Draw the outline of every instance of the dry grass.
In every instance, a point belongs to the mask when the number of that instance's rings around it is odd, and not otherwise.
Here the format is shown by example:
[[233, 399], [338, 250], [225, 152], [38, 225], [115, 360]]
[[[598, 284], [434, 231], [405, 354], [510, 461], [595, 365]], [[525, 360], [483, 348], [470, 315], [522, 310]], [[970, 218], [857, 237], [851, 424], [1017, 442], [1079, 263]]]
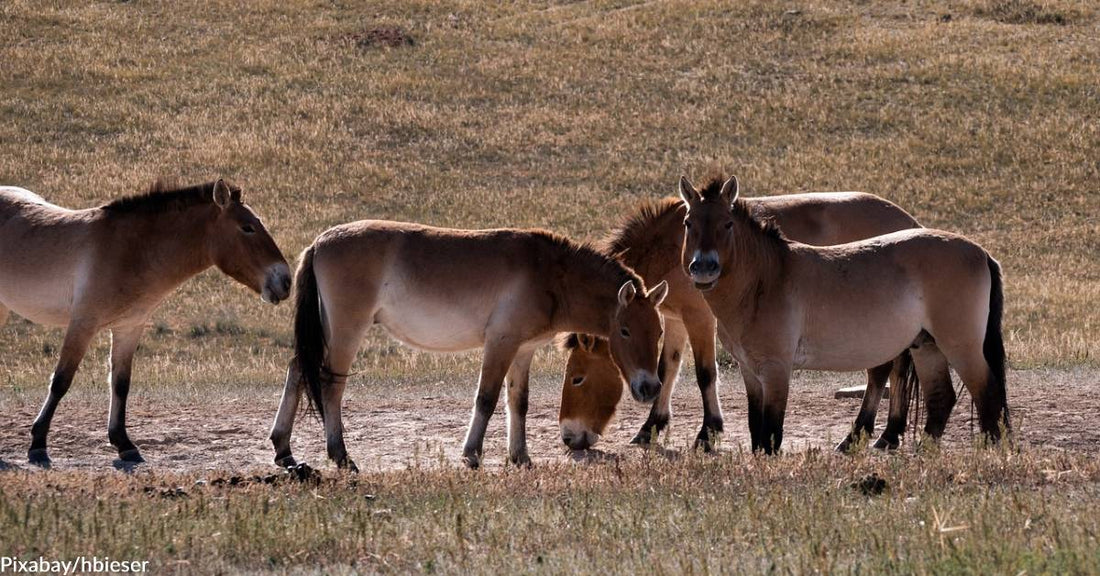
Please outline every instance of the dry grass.
[[1095, 506], [1100, 469], [1095, 458], [1066, 455], [964, 450], [953, 454], [850, 458], [815, 452], [769, 459], [736, 454], [669, 461], [657, 454], [586, 466], [563, 465], [488, 474], [452, 469], [420, 469], [350, 478], [330, 477], [319, 485], [243, 483], [237, 486], [214, 485], [221, 476], [200, 478], [194, 475], [40, 474], [8, 473], [0, 487], [0, 528], [8, 552], [26, 557], [73, 558], [83, 554], [147, 560], [156, 572], [210, 573], [220, 571], [442, 573], [898, 573], [1097, 573], [1100, 569], [1100, 514]]
[[[1001, 259], [1006, 273], [1006, 340], [1015, 367], [1100, 365], [1100, 243], [1099, 9], [1085, 0], [981, 0], [850, 3], [816, 1], [682, 2], [387, 2], [48, 2], [12, 0], [0, 4], [0, 183], [22, 185], [66, 206], [90, 206], [143, 188], [159, 176], [189, 183], [224, 175], [238, 182], [291, 257], [329, 225], [359, 218], [393, 218], [464, 227], [542, 226], [580, 237], [597, 237], [637, 200], [670, 194], [679, 173], [697, 174], [717, 163], [738, 174], [751, 195], [852, 188], [880, 194], [906, 207], [927, 225], [969, 234]], [[1096, 464], [1071, 454], [998, 455], [840, 460], [813, 454], [768, 461], [740, 457], [469, 475], [459, 472], [407, 472], [362, 478], [357, 486], [199, 489], [179, 501], [145, 495], [142, 485], [192, 484], [193, 477], [6, 474], [0, 486], [0, 553], [147, 553], [161, 568], [292, 570], [326, 558], [334, 571], [600, 570], [841, 572], [1097, 572]], [[288, 355], [290, 307], [269, 308], [216, 272], [208, 272], [184, 286], [155, 316], [136, 363], [135, 387], [160, 393], [279, 381]], [[61, 333], [12, 319], [0, 334], [2, 385], [15, 392], [45, 386]], [[368, 378], [472, 378], [477, 357], [421, 355], [372, 333], [357, 367]], [[889, 494], [868, 500], [847, 485], [871, 470], [888, 478]], [[80, 380], [102, 382], [106, 339], [87, 358]], [[561, 357], [547, 351], [535, 362], [538, 374], [558, 373]], [[936, 518], [966, 530], [940, 532]]]

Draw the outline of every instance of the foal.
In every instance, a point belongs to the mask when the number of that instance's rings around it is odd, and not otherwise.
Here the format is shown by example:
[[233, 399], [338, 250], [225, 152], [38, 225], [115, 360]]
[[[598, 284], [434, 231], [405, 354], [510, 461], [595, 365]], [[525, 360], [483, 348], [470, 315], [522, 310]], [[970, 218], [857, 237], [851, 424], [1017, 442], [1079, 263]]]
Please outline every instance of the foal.
[[123, 461], [142, 462], [141, 454], [125, 432], [125, 414], [132, 362], [144, 324], [161, 301], [186, 280], [213, 265], [259, 294], [266, 301], [274, 304], [288, 297], [291, 283], [288, 265], [258, 217], [241, 200], [241, 190], [222, 181], [169, 191], [158, 183], [146, 194], [119, 199], [95, 209], [71, 210], [56, 206], [26, 190], [9, 187], [0, 188], [0, 324], [12, 311], [36, 323], [68, 327], [46, 401], [33, 424], [29, 462], [48, 467], [47, 436], [55, 410], [68, 389], [91, 340], [101, 329], [110, 329], [112, 338], [110, 368], [111, 398], [108, 437]]
[[[703, 404], [703, 422], [695, 443], [706, 450], [713, 450], [713, 440], [723, 429], [723, 418], [716, 391], [718, 373], [715, 358], [716, 321], [700, 291], [695, 290], [680, 264], [686, 207], [679, 198], [668, 198], [640, 205], [604, 242], [603, 250], [638, 272], [648, 284], [667, 280], [670, 292], [660, 308], [665, 320], [665, 336], [658, 374], [663, 384], [661, 393], [632, 443], [649, 445], [667, 426], [671, 417], [671, 392], [676, 382], [686, 343], [690, 343]], [[744, 199], [753, 216], [773, 222], [790, 238], [813, 245], [839, 244], [921, 226], [902, 208], [878, 196], [856, 192], [798, 194]], [[595, 443], [614, 414], [623, 390], [622, 382], [607, 353], [605, 345], [589, 336], [577, 335], [563, 341], [569, 353], [563, 385], [559, 422], [563, 442], [572, 449], [585, 449]], [[837, 448], [845, 451], [858, 435], [872, 434], [876, 414], [886, 381], [896, 364], [894, 395], [903, 387], [897, 382], [910, 362], [907, 353], [894, 362], [868, 370], [868, 386], [852, 432]], [[891, 418], [880, 442], [882, 447], [895, 446], [905, 423], [896, 403], [892, 403]]]
[[355, 468], [344, 446], [341, 407], [347, 376], [365, 332], [373, 324], [382, 324], [392, 336], [413, 347], [435, 351], [456, 351], [485, 348], [475, 403], [463, 451], [464, 464], [475, 469], [481, 463], [484, 434], [505, 378], [508, 382], [509, 458], [515, 464], [530, 464], [525, 437], [529, 369], [535, 349], [561, 332], [583, 332], [609, 337], [611, 356], [639, 401], [652, 401], [661, 390], [657, 372], [661, 320], [657, 309], [668, 290], [664, 281], [646, 293], [642, 280], [618, 260], [549, 232], [506, 229], [474, 231], [446, 229], [399, 222], [361, 221], [338, 226], [322, 233], [302, 255], [298, 268], [295, 322], [295, 351], [271, 434], [278, 465], [294, 465], [289, 439], [303, 387], [324, 421], [328, 454], [340, 467]]
[[[716, 181], [700, 192], [682, 177], [679, 190], [687, 207], [682, 264], [716, 316], [734, 357], [738, 360], [749, 394], [749, 418], [753, 449], [772, 453], [780, 448], [791, 371], [798, 368], [837, 371], [858, 370], [880, 365], [912, 346], [915, 370], [922, 383], [941, 375], [949, 364], [956, 369], [977, 405], [982, 432], [992, 441], [999, 439], [1001, 422], [1008, 426], [1004, 352], [1001, 325], [1003, 299], [1000, 266], [983, 248], [958, 235], [919, 228], [837, 246], [813, 247], [788, 240], [774, 225], [756, 219], [739, 195], [735, 176], [721, 185]], [[942, 433], [950, 407], [934, 422], [930, 406], [943, 402], [930, 402], [929, 429], [934, 436]], [[938, 387], [922, 386], [926, 394], [942, 394]]]

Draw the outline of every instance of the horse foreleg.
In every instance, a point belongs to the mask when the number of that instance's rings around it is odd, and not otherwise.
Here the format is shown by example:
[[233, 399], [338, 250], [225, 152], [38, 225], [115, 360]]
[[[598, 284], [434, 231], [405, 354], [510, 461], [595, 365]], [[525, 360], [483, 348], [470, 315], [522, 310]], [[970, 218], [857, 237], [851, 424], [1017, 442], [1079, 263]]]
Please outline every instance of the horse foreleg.
[[763, 385], [763, 404], [761, 429], [764, 452], [769, 455], [778, 453], [781, 447], [783, 436], [783, 428], [789, 393], [789, 384], [791, 372], [789, 367], [777, 364], [767, 364], [759, 368], [760, 374], [760, 380]]
[[724, 429], [724, 420], [717, 392], [717, 384], [718, 376], [715, 341], [715, 320], [707, 310], [705, 319], [687, 323], [694, 359], [696, 376], [703, 404], [703, 422], [695, 442], [695, 448], [702, 448], [707, 452], [715, 451], [716, 443]]
[[911, 353], [911, 349], [907, 349], [895, 359], [889, 375], [891, 391], [887, 421], [882, 433], [873, 446], [876, 450], [896, 450], [899, 446], [907, 424], [911, 392], [911, 387], [917, 385], [917, 381], [912, 377], [914, 373], [914, 362]]
[[509, 459], [513, 464], [530, 466], [531, 462], [526, 445], [526, 417], [528, 410], [528, 387], [530, 368], [534, 350], [517, 354], [507, 375], [508, 389], [507, 403], [508, 411], [508, 441]]
[[303, 391], [301, 384], [301, 376], [296, 359], [292, 359], [288, 367], [284, 389], [270, 435], [276, 453], [275, 458], [276, 465], [283, 467], [295, 466], [297, 463], [291, 454], [290, 439], [295, 418]]
[[686, 329], [681, 321], [670, 318], [666, 318], [664, 341], [658, 368], [658, 376], [662, 383], [661, 391], [657, 400], [652, 406], [646, 421], [630, 443], [634, 444], [647, 445], [657, 440], [660, 433], [668, 426], [671, 416], [671, 397], [682, 361], [683, 350], [687, 339]]
[[951, 380], [949, 363], [935, 343], [930, 340], [912, 352], [914, 361], [925, 401], [926, 416], [925, 434], [937, 440], [943, 435], [951, 412], [957, 400]]
[[[867, 383], [860, 410], [853, 425], [852, 431], [846, 437], [835, 449], [839, 452], [847, 452], [860, 437], [869, 437], [873, 432], [878, 408], [885, 389], [886, 384], [894, 367], [894, 362], [892, 361], [867, 370]], [[893, 393], [897, 393], [898, 389], [894, 386]]]
[[763, 421], [764, 395], [762, 382], [741, 362], [740, 369], [746, 390], [748, 423], [750, 434], [752, 452], [756, 452], [764, 448], [763, 433]]
[[77, 370], [96, 331], [96, 325], [89, 323], [74, 322], [69, 325], [61, 350], [60, 357], [52, 376], [48, 395], [31, 428], [32, 439], [28, 454], [28, 460], [33, 464], [48, 467], [50, 462], [47, 450], [47, 437], [54, 414], [59, 402], [69, 389]]
[[484, 438], [488, 423], [498, 401], [502, 384], [519, 347], [494, 338], [486, 346], [472, 415], [463, 449], [463, 460], [466, 466], [475, 469], [480, 466], [483, 449]]
[[140, 452], [128, 437], [125, 424], [127, 399], [130, 386], [132, 361], [144, 326], [139, 325], [132, 328], [112, 329], [112, 338], [110, 364], [110, 382], [112, 394], [110, 405], [108, 428], [108, 437], [111, 444], [118, 450], [120, 459], [127, 462], [143, 462]]

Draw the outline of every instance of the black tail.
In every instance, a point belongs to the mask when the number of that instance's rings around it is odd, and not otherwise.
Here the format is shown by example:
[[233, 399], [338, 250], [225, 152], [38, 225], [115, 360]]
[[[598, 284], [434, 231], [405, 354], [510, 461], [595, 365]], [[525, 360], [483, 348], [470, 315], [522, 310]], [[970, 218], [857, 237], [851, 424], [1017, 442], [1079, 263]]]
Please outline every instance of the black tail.
[[989, 312], [983, 348], [983, 353], [991, 372], [991, 380], [988, 386], [987, 398], [991, 401], [991, 410], [1003, 409], [1003, 419], [1006, 430], [1010, 430], [1006, 385], [1006, 356], [1002, 332], [1003, 300], [1003, 285], [1001, 268], [998, 262], [991, 257], [988, 257], [988, 264], [991, 276], [991, 284], [989, 308]]
[[[920, 411], [920, 385], [910, 349], [906, 349], [898, 356], [895, 368], [899, 385], [898, 390], [901, 412], [912, 424], [915, 438], [921, 416]], [[901, 424], [902, 431], [906, 426], [904, 420]]]
[[311, 246], [302, 253], [295, 279], [296, 293], [294, 329], [294, 342], [295, 358], [305, 389], [310, 408], [323, 418], [322, 392], [325, 350], [326, 346], [322, 321], [320, 296], [313, 264], [314, 248]]

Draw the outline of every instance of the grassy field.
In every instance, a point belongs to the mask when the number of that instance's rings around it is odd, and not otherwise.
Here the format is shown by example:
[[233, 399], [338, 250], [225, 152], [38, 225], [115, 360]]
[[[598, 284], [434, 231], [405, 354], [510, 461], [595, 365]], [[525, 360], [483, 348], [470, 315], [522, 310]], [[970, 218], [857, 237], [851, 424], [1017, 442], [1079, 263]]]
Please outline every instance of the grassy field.
[[[22, 185], [61, 205], [87, 207], [142, 190], [159, 177], [185, 184], [224, 176], [241, 185], [290, 260], [327, 226], [360, 218], [390, 218], [461, 227], [539, 226], [584, 238], [597, 238], [637, 201], [672, 194], [680, 173], [696, 176], [717, 166], [737, 174], [748, 195], [864, 189], [907, 207], [924, 225], [966, 233], [1001, 259], [1006, 275], [1006, 339], [1013, 368], [1093, 369], [1100, 365], [1100, 223], [1100, 8], [1087, 0], [632, 2], [627, 0], [535, 3], [278, 1], [90, 2], [7, 0], [0, 5], [0, 184]], [[4, 473], [0, 479], [0, 554], [148, 553], [163, 570], [310, 570], [324, 558], [333, 571], [368, 570], [602, 570], [838, 572], [1100, 572], [1094, 455], [1021, 452], [844, 459], [809, 454], [762, 460], [732, 453], [720, 458], [482, 474], [412, 471], [333, 480], [320, 487], [190, 488], [196, 477]], [[209, 271], [182, 287], [156, 314], [135, 363], [135, 389], [174, 396], [245, 384], [278, 386], [290, 349], [290, 307], [268, 307], [221, 275]], [[61, 333], [12, 318], [0, 333], [0, 398], [43, 396]], [[358, 379], [471, 380], [478, 355], [438, 356], [414, 352], [372, 332], [357, 365]], [[77, 378], [77, 386], [102, 386], [108, 339], [102, 337]], [[890, 491], [870, 499], [848, 485], [873, 470], [889, 475]], [[560, 375], [561, 355], [547, 350], [536, 359], [537, 376]], [[186, 485], [189, 498], [163, 499], [141, 487]]]

